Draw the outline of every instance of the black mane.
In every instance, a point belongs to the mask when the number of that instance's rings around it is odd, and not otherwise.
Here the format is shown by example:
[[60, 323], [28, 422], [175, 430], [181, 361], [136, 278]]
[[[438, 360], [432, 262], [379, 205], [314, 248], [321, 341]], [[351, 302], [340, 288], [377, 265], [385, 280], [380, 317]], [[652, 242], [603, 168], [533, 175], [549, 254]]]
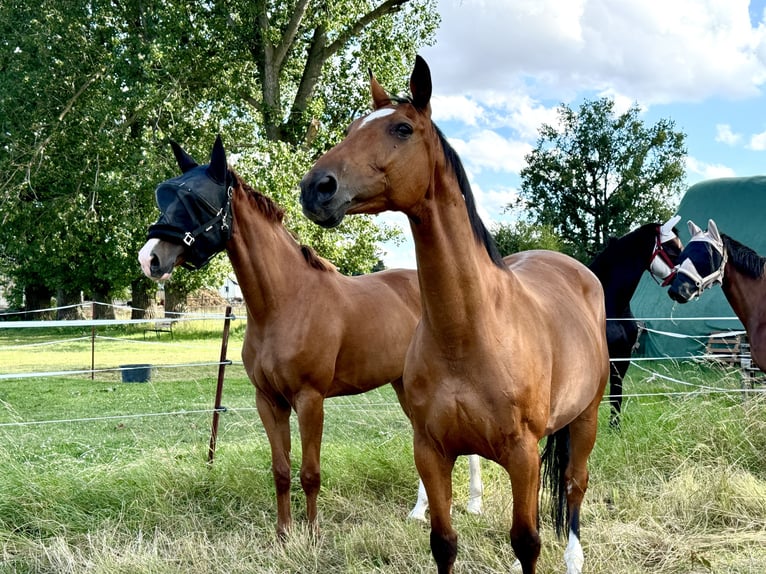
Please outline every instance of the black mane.
[[[658, 223], [647, 223], [620, 237], [610, 237], [605, 246], [593, 259], [587, 266], [600, 278], [607, 272], [622, 264], [629, 263], [629, 267], [633, 268], [637, 266], [634, 261], [626, 261], [625, 255], [629, 254], [648, 261], [651, 253], [651, 248], [656, 236]], [[641, 273], [646, 269], [641, 267]], [[643, 249], [648, 246], [647, 250]]]
[[[478, 214], [472, 190], [460, 158], [436, 124], [432, 124], [443, 148], [444, 154], [448, 164], [454, 172], [457, 178], [460, 191], [465, 201], [471, 227], [478, 242], [484, 246], [493, 263], [503, 270], [507, 269], [497, 245]], [[403, 95], [395, 96], [391, 95], [388, 100], [393, 104], [413, 103], [412, 97]]]
[[756, 279], [762, 278], [764, 274], [764, 267], [766, 264], [766, 259], [747, 246], [722, 233], [721, 236], [730, 261], [737, 270], [749, 277]]
[[454, 172], [457, 178], [459, 187], [465, 201], [471, 227], [476, 238], [485, 248], [493, 263], [497, 266], [505, 270], [506, 266], [494, 240], [479, 216], [477, 211], [474, 197], [468, 179], [461, 161], [457, 153], [448, 142], [445, 136], [437, 126], [433, 124], [441, 144], [448, 164]]

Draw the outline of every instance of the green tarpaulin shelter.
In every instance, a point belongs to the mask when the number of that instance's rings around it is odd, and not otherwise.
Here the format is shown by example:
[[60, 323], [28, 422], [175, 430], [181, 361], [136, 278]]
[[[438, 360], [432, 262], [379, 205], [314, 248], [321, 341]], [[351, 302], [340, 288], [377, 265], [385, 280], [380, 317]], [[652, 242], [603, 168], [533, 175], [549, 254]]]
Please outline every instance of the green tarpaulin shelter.
[[[641, 336], [634, 356], [647, 357], [685, 357], [703, 354], [710, 334], [715, 332], [743, 330], [743, 326], [736, 318], [719, 285], [714, 286], [703, 293], [701, 297], [684, 305], [675, 303], [668, 296], [666, 290], [658, 285], [649, 274], [645, 272], [631, 303], [633, 314], [647, 329]], [[701, 182], [689, 187], [676, 212], [682, 217], [678, 225], [680, 239], [685, 245], [690, 238], [686, 221], [691, 220], [704, 230], [710, 218], [714, 220], [720, 232], [737, 240], [766, 257], [766, 176], [713, 179]]]

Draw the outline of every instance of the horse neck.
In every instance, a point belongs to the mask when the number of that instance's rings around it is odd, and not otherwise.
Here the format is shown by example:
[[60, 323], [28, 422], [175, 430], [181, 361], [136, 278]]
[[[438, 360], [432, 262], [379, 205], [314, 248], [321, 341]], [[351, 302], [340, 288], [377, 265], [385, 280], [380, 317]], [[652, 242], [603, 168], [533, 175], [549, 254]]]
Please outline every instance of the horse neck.
[[245, 300], [250, 316], [256, 321], [267, 316], [269, 312], [290, 301], [290, 297], [298, 285], [305, 284], [303, 276], [315, 271], [307, 265], [295, 240], [281, 223], [270, 218], [257, 207], [246, 191], [236, 188], [232, 200], [233, 224], [233, 234], [227, 245], [227, 251]]
[[488, 293], [492, 293], [493, 286], [502, 271], [491, 260], [484, 247], [475, 237], [471, 226], [463, 197], [454, 174], [443, 166], [436, 165], [426, 197], [408, 211], [415, 248], [423, 312], [423, 320], [433, 326], [433, 331], [448, 336], [451, 328], [474, 323], [477, 316], [491, 310]]
[[611, 246], [610, 251], [603, 255], [609, 255], [610, 259], [617, 259], [617, 265], [602, 264], [595, 272], [604, 289], [607, 317], [616, 317], [627, 309], [643, 274], [648, 269], [648, 261], [653, 248], [654, 235], [649, 242], [644, 242], [638, 237], [622, 236], [615, 245]]
[[766, 322], [766, 306], [764, 302], [766, 298], [766, 282], [749, 277], [737, 270], [731, 261], [727, 261], [724, 270], [724, 275], [721, 287], [724, 294], [733, 310], [749, 333], [760, 324]]

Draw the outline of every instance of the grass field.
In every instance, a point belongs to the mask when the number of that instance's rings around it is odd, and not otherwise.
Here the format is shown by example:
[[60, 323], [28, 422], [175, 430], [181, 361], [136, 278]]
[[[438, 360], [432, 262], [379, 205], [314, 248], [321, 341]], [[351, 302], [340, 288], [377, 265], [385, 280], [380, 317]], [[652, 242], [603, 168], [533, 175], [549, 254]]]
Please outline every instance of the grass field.
[[[123, 384], [117, 371], [102, 371], [95, 376], [0, 378], [0, 573], [388, 573], [436, 571], [428, 547], [428, 526], [404, 519], [416, 496], [417, 476], [412, 460], [410, 428], [390, 388], [328, 401], [322, 456], [323, 485], [319, 500], [321, 533], [316, 538], [305, 529], [303, 499], [296, 474], [301, 447], [294, 433], [293, 533], [283, 545], [274, 538], [276, 510], [268, 444], [254, 408], [254, 392], [240, 364], [228, 366], [217, 452], [213, 465], [206, 464], [217, 367], [159, 368], [164, 365], [218, 361], [221, 321], [206, 327], [177, 328], [173, 341], [125, 328], [97, 334], [95, 367], [105, 369], [132, 362], [157, 365], [148, 383]], [[626, 399], [622, 432], [610, 431], [604, 405], [598, 440], [590, 462], [591, 480], [583, 508], [582, 535], [588, 573], [766, 573], [766, 401], [762, 394], [742, 397], [738, 374], [690, 362], [632, 366], [625, 393], [643, 395]], [[456, 573], [508, 573], [514, 558], [508, 539], [512, 504], [508, 480], [501, 468], [484, 460], [485, 512], [481, 517], [466, 514], [468, 464], [459, 459], [454, 475], [455, 491], [454, 522], [460, 538]], [[0, 330], [0, 374], [90, 368], [90, 333]], [[540, 573], [562, 572], [565, 541], [557, 540], [543, 515]], [[667, 381], [661, 375], [698, 385], [730, 389], [731, 393], [690, 393], [694, 388]], [[235, 322], [228, 357], [238, 360], [243, 328]]]

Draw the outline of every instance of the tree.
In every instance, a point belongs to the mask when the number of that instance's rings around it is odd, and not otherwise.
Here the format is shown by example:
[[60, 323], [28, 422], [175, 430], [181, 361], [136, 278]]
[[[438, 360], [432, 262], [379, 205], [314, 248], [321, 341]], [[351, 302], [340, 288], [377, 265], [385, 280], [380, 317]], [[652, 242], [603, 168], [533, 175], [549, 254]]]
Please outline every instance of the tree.
[[577, 113], [563, 103], [558, 109], [558, 127], [547, 125], [542, 126], [536, 148], [526, 156], [527, 165], [521, 172], [520, 202], [512, 207], [525, 209], [528, 219], [542, 226], [550, 226], [562, 239], [566, 251], [587, 263], [601, 250], [610, 236], [621, 236], [636, 226], [653, 220], [664, 221], [670, 215], [684, 185], [685, 134], [676, 131], [673, 121], [664, 118], [649, 128], [641, 121], [639, 107], [634, 104], [625, 114], [615, 115], [613, 100], [606, 98], [584, 102]]
[[512, 224], [499, 224], [494, 227], [491, 232], [500, 252], [504, 256], [522, 251], [533, 249], [545, 249], [557, 251], [564, 251], [564, 246], [562, 240], [549, 226], [531, 224], [523, 221], [519, 221]]
[[[0, 247], [0, 274], [9, 277], [19, 293], [77, 293], [106, 300], [129, 289], [149, 289], [152, 285], [136, 279], [141, 275], [134, 257], [145, 237], [146, 226], [157, 217], [152, 191], [156, 183], [176, 174], [166, 140], [171, 137], [200, 152], [197, 157], [204, 161], [215, 132], [222, 131], [228, 150], [266, 162], [244, 177], [276, 198], [290, 212], [298, 214], [295, 187], [315, 156], [340, 138], [350, 118], [368, 107], [367, 87], [359, 80], [368, 66], [398, 86], [419, 47], [430, 42], [439, 19], [434, 0], [216, 0], [209, 2], [159, 1], [148, 8], [141, 3], [106, 0], [24, 0], [0, 4]], [[331, 232], [303, 225], [296, 216], [289, 221], [320, 253], [331, 258], [346, 272], [368, 271], [378, 261], [377, 241], [393, 233], [363, 217]]]

